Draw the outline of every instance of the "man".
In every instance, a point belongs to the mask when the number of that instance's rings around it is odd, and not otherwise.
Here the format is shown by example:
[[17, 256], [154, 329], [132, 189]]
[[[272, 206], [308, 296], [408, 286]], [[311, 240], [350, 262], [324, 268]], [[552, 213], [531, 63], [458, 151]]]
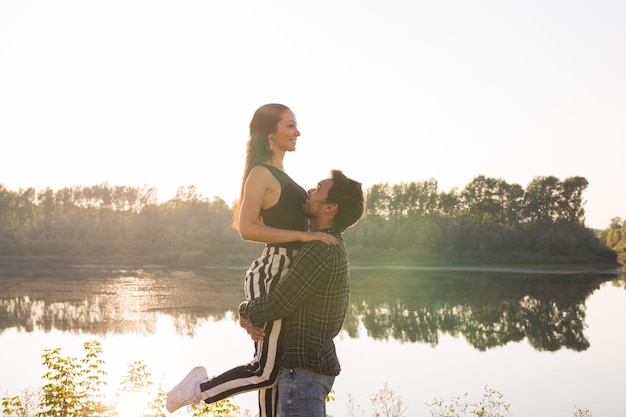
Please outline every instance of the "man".
[[[330, 245], [317, 240], [306, 243], [299, 251], [289, 268], [289, 272], [280, 281], [269, 295], [242, 303], [239, 308], [240, 322], [256, 342], [263, 339], [264, 331], [260, 326], [267, 322], [282, 319], [282, 354], [277, 354], [283, 368], [272, 368], [272, 374], [281, 371], [278, 377], [278, 387], [280, 406], [283, 417], [326, 417], [325, 400], [340, 369], [333, 341], [343, 325], [349, 302], [349, 266], [347, 250], [341, 234], [360, 219], [364, 212], [364, 197], [360, 183], [346, 177], [341, 171], [333, 170], [330, 178], [320, 181], [316, 188], [308, 191], [308, 197], [303, 207], [312, 231], [323, 231], [335, 237], [339, 243]], [[234, 368], [211, 380], [217, 380], [221, 387], [233, 387], [214, 396], [206, 397], [208, 379], [206, 368], [199, 366], [191, 370], [187, 375], [168, 395], [166, 408], [172, 413], [182, 406], [198, 403], [202, 401], [212, 402], [228, 396], [254, 389], [259, 389], [260, 385], [253, 377], [244, 385], [232, 383], [254, 376], [247, 366]]]
[[244, 302], [239, 307], [240, 323], [256, 341], [263, 337], [263, 330], [259, 327], [268, 321], [282, 319], [284, 331], [284, 341], [278, 385], [281, 414], [285, 417], [326, 417], [325, 400], [340, 370], [333, 339], [339, 332], [345, 319], [349, 301], [349, 264], [348, 255], [342, 233], [357, 222], [364, 214], [364, 197], [360, 183], [346, 177], [341, 171], [333, 170], [330, 178], [321, 181], [315, 189], [309, 190], [308, 199], [304, 207], [312, 231], [323, 231], [334, 235], [339, 241], [338, 245], [327, 245], [318, 241], [308, 242], [300, 250], [293, 263], [287, 276], [281, 280], [273, 291], [267, 296]]

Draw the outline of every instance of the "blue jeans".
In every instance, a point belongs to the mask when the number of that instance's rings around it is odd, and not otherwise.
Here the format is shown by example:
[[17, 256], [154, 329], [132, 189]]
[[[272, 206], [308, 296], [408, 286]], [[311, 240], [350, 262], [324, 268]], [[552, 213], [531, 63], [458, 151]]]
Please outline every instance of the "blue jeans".
[[278, 388], [281, 413], [283, 417], [326, 417], [326, 398], [330, 391], [333, 385], [335, 377], [321, 374], [310, 371], [304, 368], [298, 368], [294, 369], [282, 368], [278, 378]]

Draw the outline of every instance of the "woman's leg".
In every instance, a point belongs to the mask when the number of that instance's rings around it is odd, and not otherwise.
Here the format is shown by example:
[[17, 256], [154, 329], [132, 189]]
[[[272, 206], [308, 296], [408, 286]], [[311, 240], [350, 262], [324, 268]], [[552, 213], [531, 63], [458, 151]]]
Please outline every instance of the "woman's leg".
[[271, 387], [276, 385], [279, 368], [276, 363], [277, 354], [282, 343], [281, 320], [267, 323], [265, 327], [266, 335], [263, 341], [257, 343], [255, 348], [257, 352], [254, 359], [247, 364], [233, 368], [200, 384], [201, 396], [204, 401], [208, 403], [216, 402], [237, 394]]
[[[265, 324], [266, 337], [255, 345], [255, 358], [246, 365], [236, 367], [217, 376], [200, 385], [202, 398], [205, 402], [210, 403], [241, 393], [255, 390], [259, 390], [259, 407], [260, 417], [279, 417], [278, 406], [278, 390], [276, 386], [277, 379], [280, 368], [278, 361], [282, 343], [281, 320]], [[274, 285], [287, 274], [290, 261], [295, 255], [294, 251], [283, 248], [270, 247], [265, 249], [261, 257], [254, 261], [246, 274], [245, 285], [246, 299], [252, 299], [261, 297], [269, 293]]]
[[[256, 344], [256, 351], [255, 358], [247, 364], [233, 368], [213, 378], [208, 378], [205, 367], [196, 367], [175, 387], [168, 394], [166, 407], [169, 412], [174, 412], [183, 406], [190, 405], [203, 401], [210, 403], [216, 402], [237, 394], [269, 387], [275, 387], [280, 367], [276, 362], [277, 354], [282, 344], [281, 321], [276, 321], [265, 324], [266, 335], [264, 340]], [[263, 398], [259, 398], [260, 415], [264, 417], [276, 417], [278, 408], [277, 397], [278, 389], [266, 389]]]

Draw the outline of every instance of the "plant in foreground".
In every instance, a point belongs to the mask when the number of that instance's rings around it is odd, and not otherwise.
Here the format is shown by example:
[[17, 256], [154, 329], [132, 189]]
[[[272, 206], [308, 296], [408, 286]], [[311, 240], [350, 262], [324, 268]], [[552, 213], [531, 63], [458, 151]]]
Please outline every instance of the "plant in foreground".
[[435, 399], [432, 403], [425, 403], [429, 408], [432, 417], [464, 417], [470, 415], [478, 417], [511, 417], [510, 404], [503, 402], [503, 395], [498, 391], [485, 386], [482, 401], [475, 403], [468, 403], [467, 398], [468, 394], [466, 393], [461, 397], [452, 397], [448, 403], [441, 399]]
[[374, 417], [401, 417], [405, 416], [406, 408], [403, 404], [403, 400], [401, 396], [399, 396], [390, 388], [385, 381], [383, 388], [378, 391], [369, 398], [374, 408]]
[[573, 414], [574, 417], [593, 417], [592, 413], [587, 409], [583, 410], [577, 407]]
[[[42, 357], [48, 370], [42, 378], [47, 382], [41, 389], [25, 389], [21, 395], [10, 397], [0, 397], [4, 417], [129, 417], [115, 406], [121, 406], [119, 400], [126, 394], [144, 394], [145, 400], [134, 401], [135, 405], [140, 405], [145, 409], [138, 412], [142, 417], [165, 417], [165, 400], [168, 394], [159, 386], [157, 393], [147, 390], [153, 385], [145, 364], [141, 361], [130, 363], [127, 374], [121, 384], [116, 405], [106, 404], [102, 389], [106, 384], [103, 378], [106, 374], [103, 361], [98, 358], [102, 351], [99, 341], [84, 342], [85, 356], [82, 360], [71, 357], [62, 357], [60, 348], [45, 350]], [[498, 391], [485, 386], [482, 401], [470, 404], [467, 399], [467, 393], [460, 397], [452, 397], [449, 402], [439, 399], [427, 404], [432, 417], [511, 417], [510, 404], [503, 401], [503, 395]], [[370, 397], [374, 410], [373, 417], [405, 417], [406, 409], [401, 398], [385, 383], [383, 388]], [[192, 407], [193, 417], [211, 416], [218, 417], [234, 417], [239, 415], [239, 406], [226, 399], [212, 404], [200, 403]], [[353, 417], [359, 412], [360, 417], [364, 416], [364, 410], [354, 404], [352, 397], [348, 395], [348, 416]], [[573, 417], [594, 417], [589, 410], [576, 408]], [[325, 401], [335, 401], [333, 390]], [[250, 410], [245, 410], [244, 417], [250, 417]]]

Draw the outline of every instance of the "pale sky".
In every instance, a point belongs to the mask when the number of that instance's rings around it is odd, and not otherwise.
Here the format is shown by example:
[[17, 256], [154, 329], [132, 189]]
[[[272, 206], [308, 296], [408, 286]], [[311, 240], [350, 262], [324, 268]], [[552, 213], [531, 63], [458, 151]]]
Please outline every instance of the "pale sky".
[[238, 195], [250, 119], [256, 107], [269, 102], [285, 103], [295, 112], [301, 133], [296, 152], [285, 156], [286, 172], [307, 189], [336, 167], [368, 186], [437, 179], [440, 191], [462, 188], [480, 174], [525, 186], [536, 176], [583, 176], [591, 183], [585, 194], [588, 227], [606, 228], [614, 217], [626, 218], [626, 177], [623, 166], [626, 149], [626, 2], [618, 0], [432, 1], [295, 0], [187, 1], [124, 0], [90, 1], [0, 0], [0, 183], [10, 190], [102, 184], [157, 187], [161, 202], [171, 198], [179, 186], [195, 185], [205, 197], [220, 196], [230, 204]]

